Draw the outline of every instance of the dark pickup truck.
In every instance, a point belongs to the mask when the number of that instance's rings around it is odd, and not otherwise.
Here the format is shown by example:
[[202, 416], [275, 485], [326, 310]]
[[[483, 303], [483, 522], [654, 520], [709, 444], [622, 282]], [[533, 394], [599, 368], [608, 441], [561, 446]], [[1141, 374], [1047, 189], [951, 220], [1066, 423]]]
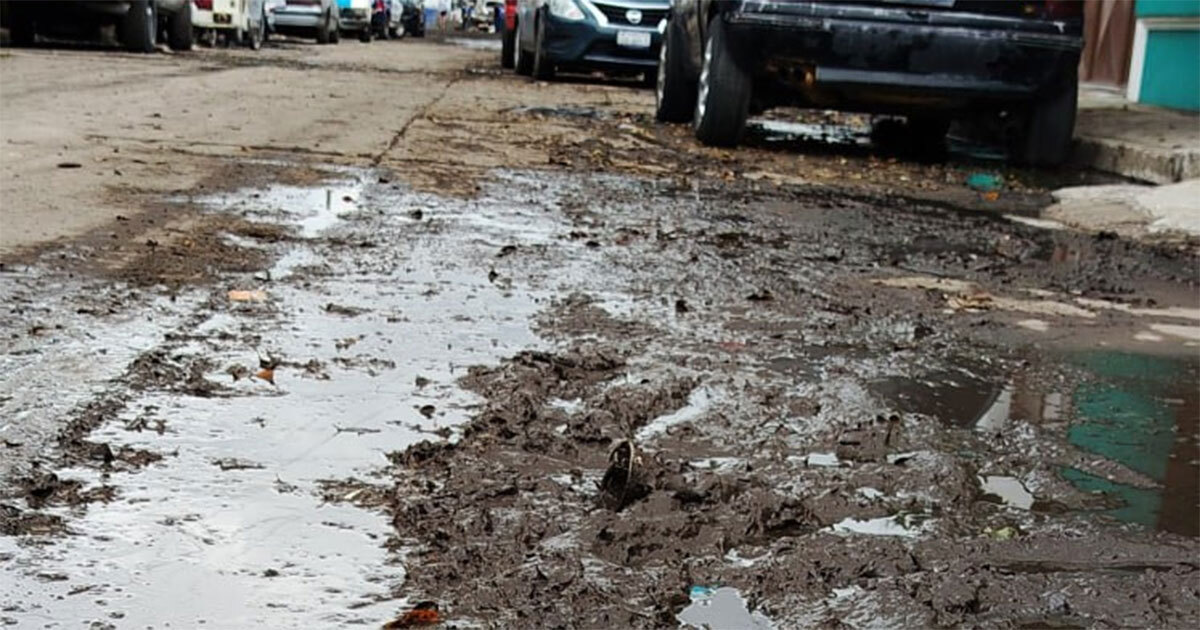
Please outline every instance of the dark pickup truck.
[[656, 101], [656, 116], [661, 122], [693, 122], [697, 138], [706, 145], [733, 146], [741, 141], [749, 112], [788, 105], [905, 116], [923, 142], [941, 143], [953, 119], [984, 118], [997, 123], [1012, 159], [1037, 166], [1063, 163], [1071, 149], [1077, 97], [1077, 70], [1082, 44], [1082, 2], [1078, 0], [724, 0], [674, 0], [660, 53]]

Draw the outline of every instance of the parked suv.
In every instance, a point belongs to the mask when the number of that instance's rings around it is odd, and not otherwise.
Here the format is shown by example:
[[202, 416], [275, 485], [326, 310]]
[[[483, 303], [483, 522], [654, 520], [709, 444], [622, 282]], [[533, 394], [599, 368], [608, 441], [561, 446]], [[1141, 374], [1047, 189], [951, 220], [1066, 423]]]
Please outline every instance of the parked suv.
[[9, 29], [10, 39], [15, 45], [31, 45], [37, 34], [74, 37], [92, 37], [101, 26], [115, 25], [119, 41], [127, 50], [150, 53], [157, 49], [159, 33], [165, 30], [169, 46], [175, 50], [190, 50], [193, 44], [191, 0], [100, 0], [78, 1], [57, 0], [49, 1], [7, 0], [0, 3], [0, 20]]
[[656, 117], [663, 122], [692, 122], [698, 139], [708, 145], [733, 146], [740, 142], [749, 113], [774, 106], [794, 105], [908, 116], [911, 129], [928, 142], [942, 143], [952, 119], [984, 116], [998, 124], [1008, 140], [1010, 156], [1028, 164], [1053, 165], [1065, 161], [1071, 147], [1076, 108], [1079, 58], [1082, 45], [1082, 3], [1078, 0], [893, 0], [834, 1], [675, 0], [667, 27], [656, 90]]
[[[513, 61], [517, 72], [541, 79], [553, 78], [556, 69], [605, 69], [644, 72], [648, 82], [653, 82], [661, 36], [669, 6], [667, 0], [518, 0], [513, 45]], [[505, 55], [502, 49], [502, 64]]]

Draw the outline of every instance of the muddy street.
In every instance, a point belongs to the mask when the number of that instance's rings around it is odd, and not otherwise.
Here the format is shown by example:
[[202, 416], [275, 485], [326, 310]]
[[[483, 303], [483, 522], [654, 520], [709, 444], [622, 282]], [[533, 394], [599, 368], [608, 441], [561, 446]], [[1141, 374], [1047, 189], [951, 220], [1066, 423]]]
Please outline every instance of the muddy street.
[[[0, 50], [0, 440], [0, 622], [22, 628], [376, 628], [429, 601], [446, 628], [997, 628], [1192, 627], [1200, 622], [1200, 240], [1167, 233], [1140, 238], [1074, 229], [1040, 218], [1054, 188], [1115, 180], [1082, 168], [1040, 171], [1011, 167], [966, 144], [943, 160], [923, 160], [873, 134], [863, 117], [783, 111], [753, 122], [744, 148], [701, 148], [685, 127], [654, 123], [654, 93], [631, 79], [578, 75], [547, 84], [501, 71], [498, 39], [430, 39], [329, 46], [278, 40], [259, 52], [217, 49], [147, 56], [71, 47]], [[989, 197], [965, 182], [981, 170], [1003, 178], [1003, 192]]]

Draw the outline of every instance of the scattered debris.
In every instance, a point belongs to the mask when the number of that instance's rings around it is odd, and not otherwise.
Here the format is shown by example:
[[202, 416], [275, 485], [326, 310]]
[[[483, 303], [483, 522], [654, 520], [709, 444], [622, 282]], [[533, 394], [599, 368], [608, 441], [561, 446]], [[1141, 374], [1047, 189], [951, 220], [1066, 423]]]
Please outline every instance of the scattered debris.
[[431, 601], [423, 601], [414, 605], [412, 609], [406, 612], [396, 619], [383, 625], [383, 630], [396, 630], [415, 627], [435, 625], [441, 622], [438, 605]]
[[230, 290], [228, 293], [228, 300], [235, 302], [264, 302], [267, 298], [267, 294], [265, 290], [257, 289], [259, 290]]
[[213, 461], [213, 464], [217, 466], [223, 471], [261, 469], [266, 467], [259, 463], [232, 457], [227, 458], [220, 458]]

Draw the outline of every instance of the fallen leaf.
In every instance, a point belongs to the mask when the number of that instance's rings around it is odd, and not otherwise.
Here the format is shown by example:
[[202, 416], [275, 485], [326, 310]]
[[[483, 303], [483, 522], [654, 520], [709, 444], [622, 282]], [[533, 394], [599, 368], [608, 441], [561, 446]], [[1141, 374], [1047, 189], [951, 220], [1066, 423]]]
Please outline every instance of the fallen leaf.
[[274, 378], [274, 368], [264, 368], [255, 373], [254, 377], [268, 382], [273, 385], [275, 385]]
[[395, 630], [423, 626], [435, 625], [441, 622], [437, 604], [430, 601], [418, 602], [413, 608], [396, 619], [383, 625], [383, 630]]

